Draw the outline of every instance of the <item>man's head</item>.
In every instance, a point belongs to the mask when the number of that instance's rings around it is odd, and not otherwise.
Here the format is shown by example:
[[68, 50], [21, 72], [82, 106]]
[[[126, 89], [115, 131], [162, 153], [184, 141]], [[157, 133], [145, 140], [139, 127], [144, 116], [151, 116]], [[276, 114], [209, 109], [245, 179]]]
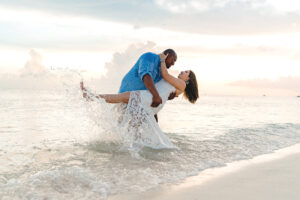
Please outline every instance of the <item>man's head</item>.
[[168, 55], [165, 61], [167, 69], [168, 68], [169, 68], [173, 65], [174, 65], [177, 59], [177, 55], [176, 52], [172, 49], [167, 49], [163, 52], [165, 55], [169, 54]]

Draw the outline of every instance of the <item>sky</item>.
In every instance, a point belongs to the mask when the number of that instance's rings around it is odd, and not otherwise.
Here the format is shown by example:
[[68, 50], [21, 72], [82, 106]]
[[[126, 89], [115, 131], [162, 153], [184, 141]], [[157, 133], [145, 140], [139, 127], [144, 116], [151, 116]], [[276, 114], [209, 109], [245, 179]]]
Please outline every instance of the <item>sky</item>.
[[191, 69], [196, 73], [201, 94], [216, 95], [260, 95], [291, 96], [300, 95], [300, 2], [295, 0], [158, 0], [113, 0], [109, 1], [95, 0], [13, 0], [0, 0], [0, 89], [19, 88], [51, 87], [62, 79], [66, 78], [66, 74], [57, 76], [59, 71], [70, 71], [68, 77], [78, 77], [78, 73], [83, 79], [94, 80], [93, 84], [102, 85], [101, 90], [116, 92], [123, 76], [133, 66], [140, 55], [148, 51], [159, 53], [168, 48], [172, 48], [177, 52], [178, 58], [176, 64], [171, 68], [173, 75], [182, 70]]

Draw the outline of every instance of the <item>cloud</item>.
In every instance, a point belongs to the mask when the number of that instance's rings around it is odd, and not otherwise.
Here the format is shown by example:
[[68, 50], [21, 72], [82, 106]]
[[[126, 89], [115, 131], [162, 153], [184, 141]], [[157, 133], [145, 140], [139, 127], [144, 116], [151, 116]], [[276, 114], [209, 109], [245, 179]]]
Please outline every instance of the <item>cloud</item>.
[[123, 52], [117, 52], [113, 54], [113, 57], [111, 61], [106, 63], [104, 67], [106, 71], [105, 75], [98, 79], [93, 79], [95, 80], [89, 83], [89, 84], [98, 85], [95, 88], [100, 91], [104, 93], [117, 93], [119, 89], [121, 82], [122, 79], [126, 74], [133, 66], [137, 61], [140, 56], [144, 53], [149, 52], [158, 52], [156, 45], [154, 42], [149, 41], [146, 43], [142, 43], [132, 44]]
[[257, 9], [257, 8], [266, 6], [265, 2], [264, 1], [256, 0], [248, 1], [250, 0], [155, 0], [156, 4], [162, 8], [175, 14], [188, 13], [188, 14], [203, 13], [212, 11], [217, 10], [221, 11], [225, 9], [235, 8], [239, 7], [244, 9], [245, 8], [252, 10]]
[[278, 0], [266, 0], [265, 2], [264, 0], [265, 6], [269, 6], [277, 11], [282, 13], [295, 12], [299, 12], [300, 10], [299, 1], [297, 0], [284, 0], [286, 1]]
[[41, 77], [45, 77], [51, 73], [49, 71], [42, 63], [43, 58], [41, 54], [34, 50], [30, 50], [29, 55], [30, 55], [30, 59], [21, 70], [20, 75], [21, 78], [30, 77], [37, 77], [35, 78]]
[[224, 48], [208, 48], [204, 46], [182, 46], [178, 47], [178, 50], [184, 52], [196, 52], [199, 54], [204, 54], [223, 55], [236, 55], [251, 56], [255, 56], [276, 55], [283, 55], [285, 49], [277, 47], [271, 46], [266, 46], [260, 45], [260, 46], [241, 44], [237, 44], [230, 47]]
[[295, 12], [300, 11], [300, 7], [297, 6], [298, 0], [288, 0], [284, 1], [280, 0], [267, 0], [263, 1], [259, 0], [250, 0], [252, 1], [246, 0], [155, 0], [156, 4], [169, 11], [173, 13], [185, 13], [206, 12], [210, 10], [219, 9], [226, 9], [230, 7], [243, 7], [247, 6], [250, 9], [261, 9], [268, 10], [272, 9], [277, 12]]
[[207, 11], [210, 9], [210, 5], [209, 1], [204, 1], [186, 0], [185, 1], [179, 0], [156, 0], [157, 5], [164, 9], [176, 14], [176, 13], [197, 12], [202, 12]]
[[288, 0], [284, 1], [280, 0], [222, 0], [167, 0], [143, 1], [143, 3], [135, 0], [113, 1], [101, 2], [94, 0], [87, 1], [81, 0], [75, 1], [66, 1], [59, 4], [55, 1], [46, 0], [41, 2], [21, 0], [15, 1], [4, 0], [0, 4], [10, 7], [14, 9], [18, 8], [44, 11], [58, 15], [85, 16], [108, 21], [115, 21], [131, 25], [134, 27], [157, 27], [175, 31], [208, 34], [231, 34], [235, 35], [242, 34], [256, 34], [276, 32], [279, 33], [295, 31], [296, 32], [300, 30], [300, 5], [298, 1], [294, 0]]
[[78, 87], [81, 76], [83, 76], [86, 87], [98, 92], [105, 93], [117, 93], [119, 89], [122, 79], [126, 74], [134, 65], [143, 53], [150, 52], [158, 53], [162, 51], [162, 49], [159, 50], [155, 43], [151, 41], [144, 43], [135, 43], [130, 45], [122, 52], [116, 52], [114, 53], [110, 62], [105, 63], [104, 67], [106, 71], [105, 75], [96, 74], [90, 71], [76, 70], [75, 69], [71, 70], [66, 68], [53, 68], [52, 70], [46, 67], [43, 63], [43, 58], [42, 54], [35, 50], [30, 50], [29, 55], [30, 57], [22, 69], [16, 74], [4, 74], [0, 75], [0, 88], [31, 89], [43, 89], [60, 88], [65, 84]]
[[281, 77], [275, 80], [265, 79], [256, 79], [240, 80], [229, 83], [228, 85], [233, 86], [243, 87], [245, 88], [264, 89], [278, 89], [285, 90], [294, 91], [295, 93], [300, 92], [300, 77]]
[[[264, 79], [260, 78], [253, 79], [241, 80], [230, 82], [226, 84], [220, 85], [215, 90], [217, 94], [229, 94], [247, 96], [259, 96], [263, 95], [272, 96], [296, 96], [300, 95], [300, 77], [282, 77], [273, 80], [265, 78]], [[208, 92], [214, 91], [214, 88], [210, 88]], [[219, 90], [223, 87], [223, 91]]]
[[0, 89], [34, 89], [32, 90], [40, 89], [60, 89], [63, 87], [63, 83], [72, 81], [77, 78], [78, 80], [78, 75], [72, 71], [56, 73], [50, 70], [50, 69], [43, 65], [43, 56], [38, 51], [34, 50], [30, 50], [29, 53], [30, 58], [29, 59], [21, 70], [14, 74], [10, 74], [8, 73], [0, 75]]

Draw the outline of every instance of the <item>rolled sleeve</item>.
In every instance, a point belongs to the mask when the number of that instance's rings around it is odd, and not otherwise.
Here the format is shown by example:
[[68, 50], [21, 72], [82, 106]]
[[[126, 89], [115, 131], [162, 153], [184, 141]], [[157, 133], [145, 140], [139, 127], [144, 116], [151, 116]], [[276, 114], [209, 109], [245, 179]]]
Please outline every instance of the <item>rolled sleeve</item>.
[[140, 79], [143, 80], [143, 78], [147, 73], [153, 80], [153, 74], [155, 63], [149, 59], [150, 58], [146, 56], [142, 58], [141, 58], [139, 63], [138, 74]]

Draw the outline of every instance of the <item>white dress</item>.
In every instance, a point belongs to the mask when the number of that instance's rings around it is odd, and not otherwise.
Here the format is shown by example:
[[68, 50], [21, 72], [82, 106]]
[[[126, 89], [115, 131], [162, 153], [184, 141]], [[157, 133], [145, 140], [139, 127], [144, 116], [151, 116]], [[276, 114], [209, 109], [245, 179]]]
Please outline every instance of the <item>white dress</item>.
[[177, 148], [168, 138], [161, 130], [156, 121], [153, 114], [157, 114], [162, 108], [168, 99], [170, 93], [175, 92], [175, 88], [163, 79], [155, 84], [157, 90], [159, 94], [162, 99], [162, 103], [156, 108], [151, 107], [152, 99], [152, 94], [147, 90], [133, 91], [131, 92], [129, 101], [126, 107], [126, 111], [122, 118], [121, 127], [126, 136], [124, 139], [134, 148], [140, 148], [146, 146], [154, 149], [169, 148]]

